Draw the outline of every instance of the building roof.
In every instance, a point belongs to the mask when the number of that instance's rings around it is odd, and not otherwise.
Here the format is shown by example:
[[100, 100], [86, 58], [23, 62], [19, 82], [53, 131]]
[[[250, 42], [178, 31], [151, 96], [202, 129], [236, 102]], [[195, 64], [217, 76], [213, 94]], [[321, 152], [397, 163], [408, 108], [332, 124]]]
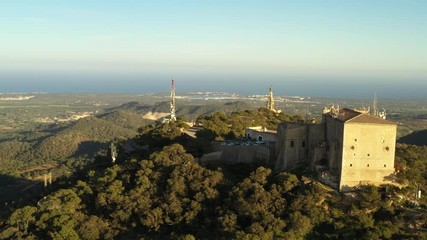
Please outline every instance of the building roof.
[[250, 130], [258, 132], [273, 133], [277, 133], [277, 129], [270, 129], [265, 127], [259, 126], [255, 126], [253, 127], [247, 127], [246, 130]]
[[346, 123], [365, 123], [380, 124], [397, 125], [394, 123], [378, 117], [366, 114], [361, 114], [359, 115], [346, 121]]
[[329, 115], [335, 119], [345, 123], [363, 123], [380, 124], [384, 124], [395, 125], [395, 123], [386, 120], [378, 117], [367, 114], [362, 113], [357, 111], [345, 108], [334, 111], [336, 112], [333, 115], [332, 112], [327, 113], [327, 115]]
[[[336, 111], [336, 113], [335, 118], [343, 122], [347, 122], [348, 120], [352, 119], [357, 116], [361, 115], [361, 113], [350, 109], [344, 108]], [[332, 113], [331, 116], [333, 116]]]

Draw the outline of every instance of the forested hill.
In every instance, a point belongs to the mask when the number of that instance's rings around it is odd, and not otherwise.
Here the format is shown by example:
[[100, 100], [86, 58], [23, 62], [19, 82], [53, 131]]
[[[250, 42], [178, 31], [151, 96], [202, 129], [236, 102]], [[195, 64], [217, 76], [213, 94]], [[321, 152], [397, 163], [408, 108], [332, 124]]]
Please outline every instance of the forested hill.
[[36, 132], [32, 132], [19, 139], [11, 140], [0, 142], [0, 171], [4, 173], [9, 173], [13, 174], [20, 170], [27, 169], [39, 165], [64, 161], [68, 158], [72, 158], [77, 159], [81, 156], [93, 156], [101, 149], [107, 148], [107, 144], [115, 139], [127, 139], [136, 136], [138, 127], [139, 127], [151, 121], [143, 120], [142, 116], [130, 111], [115, 111], [104, 115], [87, 117], [73, 122], [54, 124], [46, 126], [40, 129]]
[[[92, 157], [102, 149], [107, 149], [107, 143], [114, 140], [127, 139], [136, 136], [138, 128], [153, 121], [143, 119], [143, 114], [150, 112], [169, 112], [169, 102], [162, 102], [151, 105], [146, 105], [136, 102], [129, 102], [113, 108], [107, 109], [105, 113], [81, 119], [74, 122], [61, 123], [41, 126], [36, 130], [28, 133], [17, 139], [7, 140], [0, 142], [0, 171], [6, 173], [14, 174], [19, 171], [41, 165], [67, 161], [67, 159], [80, 159], [86, 156]], [[229, 102], [225, 103], [202, 105], [193, 105], [179, 104], [177, 108], [177, 116], [183, 116], [186, 118], [195, 120], [198, 116], [208, 114], [217, 111], [232, 112], [240, 109], [251, 108], [247, 102]], [[73, 165], [78, 164], [78, 161], [74, 161]]]
[[[190, 120], [194, 120], [201, 115], [211, 114], [218, 111], [229, 113], [241, 110], [253, 109], [256, 107], [245, 101], [241, 101], [220, 103], [197, 104], [181, 101], [177, 103], [176, 115], [180, 116]], [[129, 102], [113, 108], [108, 109], [107, 111], [111, 111], [124, 110], [130, 111], [141, 114], [160, 112], [166, 113], [170, 112], [170, 102], [159, 102], [152, 105], [146, 105], [142, 103], [134, 102]]]
[[144, 113], [150, 111], [152, 107], [152, 105], [147, 105], [143, 103], [139, 102], [129, 102], [121, 104], [121, 105], [106, 109], [107, 112], [111, 112], [119, 110], [123, 110], [130, 111], [138, 113]]
[[177, 109], [177, 116], [184, 116], [185, 118], [194, 120], [202, 115], [208, 115], [220, 111], [228, 113], [250, 109], [255, 109], [255, 106], [253, 106], [247, 102], [243, 101], [238, 101], [234, 102], [220, 103], [215, 104], [199, 105], [194, 105], [182, 106], [178, 104]]
[[133, 130], [137, 129], [143, 125], [147, 124], [152, 123], [152, 121], [143, 119], [141, 114], [138, 114], [138, 112], [130, 110], [116, 110], [114, 111], [99, 115], [98, 118], [99, 118], [106, 121], [107, 122], [112, 123], [118, 126], [119, 126]]
[[[13, 209], [0, 219], [0, 239], [154, 239], [192, 240], [199, 239], [422, 239], [427, 238], [425, 206], [427, 197], [422, 197], [417, 208], [414, 204], [414, 191], [419, 187], [425, 192], [426, 180], [425, 176], [427, 151], [425, 147], [398, 145], [397, 160], [402, 169], [397, 178], [402, 187], [388, 186], [387, 190], [372, 186], [363, 187], [350, 194], [342, 194], [317, 181], [310, 173], [284, 172], [275, 174], [265, 166], [243, 164], [215, 166], [202, 166], [186, 151], [194, 146], [194, 142], [183, 141], [183, 145], [175, 143], [184, 140], [180, 130], [182, 121], [156, 124], [142, 129], [136, 140], [139, 144], [146, 144], [148, 139], [157, 139], [157, 143], [166, 144], [160, 149], [140, 148], [130, 157], [125, 157], [113, 164], [106, 158], [99, 160], [110, 163], [105, 165], [90, 165], [66, 179], [55, 183], [56, 188], [43, 197], [38, 198], [27, 204]], [[218, 115], [228, 121], [235, 118], [240, 119], [236, 112], [230, 116]], [[264, 110], [259, 110], [250, 114], [258, 116], [265, 114]], [[216, 116], [203, 118], [204, 122], [215, 121]]]
[[420, 131], [416, 131], [400, 138], [398, 141], [400, 143], [416, 145], [421, 146], [427, 146], [427, 130], [422, 130]]

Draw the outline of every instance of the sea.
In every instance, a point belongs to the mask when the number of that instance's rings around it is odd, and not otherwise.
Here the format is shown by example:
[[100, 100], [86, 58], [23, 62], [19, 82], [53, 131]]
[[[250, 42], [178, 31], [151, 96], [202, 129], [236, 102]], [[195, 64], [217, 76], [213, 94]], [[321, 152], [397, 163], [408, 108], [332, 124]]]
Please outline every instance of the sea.
[[[241, 95], [246, 95], [267, 94], [270, 86], [276, 96], [305, 96], [320, 97], [343, 98], [372, 98], [375, 93], [379, 98], [410, 99], [427, 99], [427, 81], [422, 81], [412, 82], [403, 80], [399, 81], [389, 81], [385, 80], [379, 81], [360, 80], [316, 79], [300, 79], [296, 78], [280, 79], [259, 79], [223, 78], [219, 79], [214, 77], [190, 78], [175, 76], [176, 92], [224, 92], [235, 93]], [[58, 93], [113, 93], [146, 94], [165, 92], [169, 92], [171, 87], [171, 81], [172, 77], [147, 77], [135, 78], [106, 77], [102, 78], [80, 77], [76, 78], [65, 76], [59, 76], [55, 78], [29, 77], [28, 79], [22, 78], [4, 77], [0, 76], [0, 93], [24, 93], [35, 92]]]

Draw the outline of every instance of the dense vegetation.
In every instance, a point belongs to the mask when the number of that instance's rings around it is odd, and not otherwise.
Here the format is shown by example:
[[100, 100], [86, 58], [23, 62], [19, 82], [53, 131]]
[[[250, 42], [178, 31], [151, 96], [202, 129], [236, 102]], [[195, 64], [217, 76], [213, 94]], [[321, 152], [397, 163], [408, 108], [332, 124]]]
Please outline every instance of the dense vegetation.
[[[275, 174], [265, 166], [237, 164], [216, 168], [199, 165], [194, 157], [207, 150], [207, 138], [193, 139], [184, 136], [182, 132], [187, 127], [183, 118], [175, 122], [157, 123], [139, 128], [139, 135], [133, 140], [140, 146], [130, 154], [120, 154], [117, 162], [113, 164], [107, 155], [99, 155], [88, 165], [69, 176], [57, 180], [54, 187], [44, 196], [20, 205], [14, 205], [0, 218], [0, 239], [421, 239], [427, 237], [425, 208], [426, 198], [415, 200], [415, 188], [426, 190], [427, 148], [408, 145], [398, 145], [396, 153], [398, 165], [402, 168], [397, 177], [403, 188], [391, 186], [384, 188], [368, 186], [350, 194], [340, 194], [306, 174], [284, 172]], [[271, 127], [283, 120], [296, 120], [300, 118], [283, 114], [275, 114], [262, 109], [255, 111], [244, 111], [231, 114], [217, 113], [199, 118], [198, 121], [212, 133], [211, 137], [218, 139], [240, 137], [245, 126], [249, 124]], [[96, 138], [103, 138], [85, 128], [85, 123], [81, 131]]]
[[21, 138], [0, 142], [0, 172], [16, 175], [17, 171], [45, 164], [54, 164], [58, 163], [65, 164], [68, 160], [77, 164], [73, 159], [87, 156], [92, 157], [101, 149], [106, 147], [109, 142], [115, 139], [127, 139], [137, 135], [137, 129], [141, 122], [148, 121], [144, 120], [139, 116], [131, 112], [121, 111], [99, 116], [94, 116], [81, 119], [75, 122], [59, 124], [54, 124], [27, 134]]
[[249, 110], [234, 112], [229, 115], [223, 112], [217, 112], [211, 115], [201, 116], [196, 121], [205, 127], [197, 133], [199, 137], [212, 140], [220, 140], [238, 138], [244, 137], [246, 127], [260, 126], [275, 130], [277, 129], [278, 124], [284, 121], [296, 121], [303, 118], [299, 116], [293, 116], [283, 113], [275, 113], [265, 108], [261, 108], [257, 110]]
[[[228, 102], [222, 103], [214, 102], [216, 103], [209, 103], [205, 102], [201, 105], [198, 101], [194, 105], [187, 102], [181, 101], [177, 103], [177, 107], [176, 114], [179, 116], [184, 116], [188, 119], [193, 120], [197, 118], [202, 115], [212, 114], [220, 110], [226, 113], [230, 113], [247, 109], [255, 108], [247, 102], [243, 101]], [[141, 104], [137, 102], [129, 102], [119, 106], [108, 109], [112, 111], [119, 110], [124, 110], [131, 111], [139, 113], [156, 112], [163, 112], [168, 113], [170, 110], [170, 102], [159, 102], [149, 106]]]
[[[12, 134], [6, 138], [0, 139], [0, 172], [12, 175], [19, 175], [18, 172], [45, 164], [60, 164], [68, 167], [54, 174], [61, 175], [66, 171], [70, 171], [79, 167], [95, 155], [102, 149], [106, 149], [109, 142], [136, 137], [139, 126], [153, 122], [149, 120], [142, 119], [142, 115], [150, 111], [169, 112], [169, 102], [164, 102], [156, 103], [153, 105], [147, 105], [137, 102], [129, 102], [119, 106], [105, 109], [106, 113], [96, 115], [73, 122], [58, 123], [52, 124], [38, 124], [29, 129]], [[229, 103], [200, 105], [185, 105], [178, 107], [177, 115], [185, 116], [189, 119], [194, 119], [198, 116], [213, 112], [222, 109], [226, 112], [236, 111], [236, 110], [251, 106], [242, 102], [233, 102]], [[40, 117], [41, 114], [38, 110], [32, 117]], [[78, 109], [88, 110], [88, 106], [85, 105]], [[53, 117], [57, 112], [53, 110], [49, 117]], [[68, 102], [64, 102], [64, 107], [69, 107]], [[10, 119], [12, 117], [6, 114], [4, 118]], [[30, 116], [23, 118], [27, 121], [30, 121]], [[29, 110], [20, 109], [23, 113]], [[19, 116], [14, 117], [18, 120]], [[75, 161], [76, 158], [81, 161]]]
[[[396, 161], [398, 165], [399, 171], [397, 181], [406, 186], [405, 190], [410, 194], [415, 194], [414, 193], [419, 190], [423, 193], [427, 193], [427, 146], [419, 146], [402, 144], [398, 144], [396, 150]], [[427, 205], [427, 198], [423, 196], [420, 200], [422, 204]]]
[[240, 181], [232, 182], [223, 174], [221, 169], [208, 169], [196, 163], [191, 155], [186, 153], [181, 145], [174, 144], [166, 147], [143, 160], [131, 159], [104, 169], [89, 169], [84, 176], [64, 184], [62, 188], [39, 200], [37, 204], [24, 206], [13, 211], [9, 218], [4, 220], [1, 238], [58, 239], [109, 239], [113, 238], [132, 239], [144, 238], [149, 239], [271, 239], [275, 238], [296, 239], [405, 239], [425, 237], [425, 233], [420, 230], [426, 219], [419, 216], [406, 213], [391, 196], [383, 196], [377, 187], [368, 187], [354, 199], [341, 195], [314, 180], [289, 173], [272, 174], [270, 169], [259, 167], [247, 173], [246, 177]]

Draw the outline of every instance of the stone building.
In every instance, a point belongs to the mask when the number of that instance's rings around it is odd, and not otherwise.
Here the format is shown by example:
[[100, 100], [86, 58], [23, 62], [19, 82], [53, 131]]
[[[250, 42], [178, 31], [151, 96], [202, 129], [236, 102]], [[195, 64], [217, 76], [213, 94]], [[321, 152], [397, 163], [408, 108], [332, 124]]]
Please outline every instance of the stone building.
[[276, 142], [277, 131], [275, 130], [269, 129], [265, 127], [260, 126], [256, 126], [254, 127], [247, 127], [245, 130], [245, 135], [248, 140], [262, 141], [269, 142]]
[[362, 184], [384, 184], [394, 172], [394, 160], [397, 125], [384, 119], [354, 110], [346, 109], [336, 109], [332, 108], [325, 110], [321, 124], [303, 122], [297, 123], [283, 123], [279, 125], [276, 144], [277, 154], [276, 171], [282, 171], [300, 167], [309, 167], [313, 170], [318, 172], [319, 176], [341, 190], [347, 190]]

